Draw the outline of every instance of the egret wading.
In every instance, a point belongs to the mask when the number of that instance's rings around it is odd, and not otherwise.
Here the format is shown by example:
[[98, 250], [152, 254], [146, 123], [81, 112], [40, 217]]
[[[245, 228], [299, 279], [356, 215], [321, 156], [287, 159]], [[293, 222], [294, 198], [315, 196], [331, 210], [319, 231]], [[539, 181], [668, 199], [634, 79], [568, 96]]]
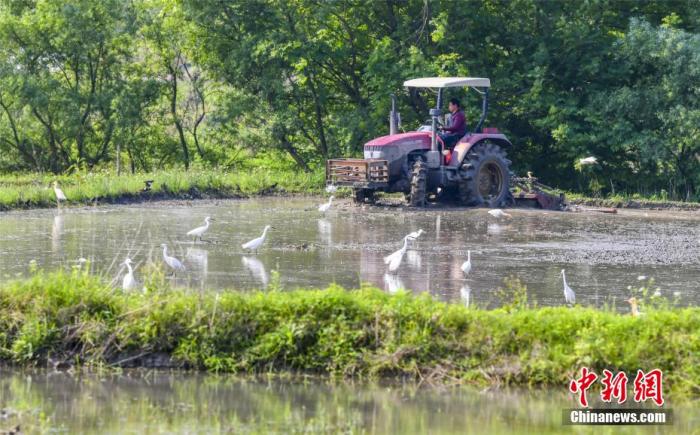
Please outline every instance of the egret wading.
[[413, 240], [414, 240], [421, 236], [424, 232], [424, 230], [423, 229], [419, 229], [419, 230], [412, 232], [406, 236], [410, 239]]
[[208, 231], [210, 224], [210, 222], [214, 220], [208, 216], [204, 219], [205, 224], [204, 225], [191, 230], [186, 235], [194, 237], [193, 241], [196, 241], [198, 237], [201, 242], [202, 240], [202, 236]]
[[134, 289], [137, 285], [137, 283], [135, 279], [133, 270], [131, 265], [133, 261], [129, 258], [125, 258], [127, 259], [122, 263], [127, 267], [128, 271], [124, 277], [122, 283], [122, 290], [130, 290]]
[[462, 264], [461, 269], [463, 272], [465, 276], [469, 274], [472, 268], [472, 266], [470, 254], [470, 250], [468, 250], [468, 259]]
[[498, 219], [507, 218], [509, 219], [513, 217], [512, 216], [511, 214], [507, 213], [500, 209], [493, 209], [488, 211], [488, 214]]
[[160, 244], [163, 249], [163, 257], [166, 264], [173, 270], [173, 274], [178, 271], [186, 271], [185, 267], [181, 261], [174, 257], [168, 256], [167, 251], [167, 244]]
[[262, 246], [265, 241], [268, 230], [272, 228], [270, 225], [266, 225], [261, 236], [241, 245], [244, 250], [253, 251], [257, 253], [257, 250]]
[[61, 202], [68, 200], [64, 193], [60, 188], [57, 181], [53, 181], [53, 189], [56, 197], [57, 205], [60, 206]]
[[407, 235], [404, 239], [403, 246], [398, 250], [388, 256], [384, 257], [384, 262], [388, 267], [389, 272], [395, 272], [401, 264], [403, 257], [406, 251], [409, 238]]
[[331, 207], [334, 196], [330, 196], [328, 202], [320, 205], [319, 204], [318, 211], [322, 213], [326, 213]]
[[574, 305], [575, 303], [575, 294], [573, 290], [571, 289], [567, 283], [564, 269], [562, 269], [561, 272], [562, 277], [563, 281], [564, 292], [565, 300], [567, 304]]

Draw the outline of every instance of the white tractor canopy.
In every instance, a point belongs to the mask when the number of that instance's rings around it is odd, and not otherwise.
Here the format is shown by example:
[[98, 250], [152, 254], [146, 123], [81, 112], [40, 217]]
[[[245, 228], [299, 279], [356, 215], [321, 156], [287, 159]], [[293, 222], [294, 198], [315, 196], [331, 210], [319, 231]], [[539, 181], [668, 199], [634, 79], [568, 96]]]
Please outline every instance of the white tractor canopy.
[[459, 87], [490, 87], [490, 80], [487, 78], [461, 77], [428, 77], [424, 78], [420, 78], [408, 80], [404, 82], [404, 87], [425, 88], [436, 88]]

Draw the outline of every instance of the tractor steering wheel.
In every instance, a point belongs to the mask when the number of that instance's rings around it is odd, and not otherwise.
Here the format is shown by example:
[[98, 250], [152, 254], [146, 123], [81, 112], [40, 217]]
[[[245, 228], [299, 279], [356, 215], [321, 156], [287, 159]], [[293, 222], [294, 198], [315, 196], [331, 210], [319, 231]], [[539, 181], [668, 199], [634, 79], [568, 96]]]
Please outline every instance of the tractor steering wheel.
[[[432, 118], [428, 118], [425, 122], [424, 126], [425, 125], [432, 125]], [[444, 125], [438, 117], [437, 122], [437, 126], [440, 127], [444, 127]]]

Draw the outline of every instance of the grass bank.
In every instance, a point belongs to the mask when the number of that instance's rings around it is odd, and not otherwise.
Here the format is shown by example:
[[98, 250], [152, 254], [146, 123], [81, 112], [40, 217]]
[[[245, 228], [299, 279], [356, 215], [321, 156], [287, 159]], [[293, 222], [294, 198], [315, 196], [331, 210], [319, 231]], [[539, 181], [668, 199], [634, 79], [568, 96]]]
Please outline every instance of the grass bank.
[[21, 365], [66, 365], [175, 367], [239, 373], [278, 373], [301, 372], [346, 377], [368, 378], [399, 377], [434, 383], [474, 383], [488, 385], [563, 385], [583, 364], [600, 372], [604, 367], [634, 373], [639, 369], [662, 368], [670, 390], [693, 396], [700, 395], [700, 308], [658, 308], [638, 317], [582, 307], [532, 308], [518, 302], [496, 310], [475, 309], [436, 301], [428, 296], [390, 295], [374, 287], [350, 291], [335, 287], [319, 290], [276, 291], [244, 293], [234, 292], [193, 294], [149, 282], [147, 294], [127, 294], [111, 288], [99, 279], [76, 270], [46, 274], [40, 272], [27, 279], [0, 286], [0, 362]]
[[[170, 199], [245, 198], [263, 195], [305, 194], [318, 194], [323, 192], [325, 177], [323, 169], [307, 173], [285, 166], [277, 168], [257, 167], [233, 171], [217, 170], [171, 170], [145, 173], [117, 175], [113, 172], [79, 173], [70, 175], [32, 174], [0, 175], [0, 210], [56, 207], [56, 202], [52, 184], [56, 180], [68, 198], [67, 205], [92, 205], [104, 203], [126, 203]], [[666, 201], [656, 197], [626, 196], [616, 196], [605, 198], [593, 198], [570, 192], [565, 195], [571, 203], [585, 206], [627, 208], [689, 210], [700, 210], [700, 203], [688, 202]], [[145, 190], [146, 180], [153, 180], [150, 190]], [[338, 192], [342, 196], [348, 192]]]
[[566, 196], [569, 202], [576, 205], [598, 207], [626, 208], [633, 209], [668, 210], [672, 210], [695, 211], [700, 210], [700, 202], [692, 202], [672, 201], [663, 199], [656, 196], [645, 197], [640, 195], [633, 195], [629, 196], [623, 195], [615, 195], [601, 198], [589, 197], [576, 193], [568, 192]]
[[[162, 171], [150, 173], [121, 175], [109, 172], [88, 173], [60, 176], [36, 174], [4, 175], [0, 177], [0, 210], [27, 208], [56, 207], [56, 202], [52, 184], [56, 180], [67, 197], [69, 205], [80, 205], [100, 203], [124, 203], [163, 199], [238, 198], [243, 198], [257, 195], [311, 193], [321, 192], [325, 175], [319, 171], [308, 173], [300, 171], [257, 168], [232, 172], [212, 170], [172, 171]], [[150, 190], [144, 190], [146, 180], [153, 180]]]

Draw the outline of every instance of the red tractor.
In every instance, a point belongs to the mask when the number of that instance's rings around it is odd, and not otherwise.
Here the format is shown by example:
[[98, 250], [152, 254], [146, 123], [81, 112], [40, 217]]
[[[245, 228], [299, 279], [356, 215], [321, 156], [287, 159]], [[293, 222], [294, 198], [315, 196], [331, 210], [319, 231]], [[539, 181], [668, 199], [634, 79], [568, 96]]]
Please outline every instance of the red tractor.
[[[437, 96], [436, 107], [430, 110], [430, 124], [423, 125], [417, 131], [398, 133], [398, 114], [393, 100], [390, 118], [390, 134], [371, 140], [364, 145], [364, 159], [332, 159], [327, 161], [327, 185], [352, 187], [357, 202], [373, 201], [375, 192], [403, 192], [411, 206], [421, 207], [425, 205], [427, 200], [451, 194], [463, 205], [497, 207], [509, 205], [514, 201], [509, 189], [511, 176], [506, 152], [513, 144], [495, 128], [483, 128], [488, 109], [488, 92], [491, 80], [485, 78], [445, 77], [410, 79], [403, 84], [410, 88], [427, 88], [436, 90]], [[459, 140], [452, 151], [443, 152], [444, 145], [438, 133], [442, 116], [443, 90], [450, 87], [470, 87], [483, 96], [482, 113], [476, 125]]]

